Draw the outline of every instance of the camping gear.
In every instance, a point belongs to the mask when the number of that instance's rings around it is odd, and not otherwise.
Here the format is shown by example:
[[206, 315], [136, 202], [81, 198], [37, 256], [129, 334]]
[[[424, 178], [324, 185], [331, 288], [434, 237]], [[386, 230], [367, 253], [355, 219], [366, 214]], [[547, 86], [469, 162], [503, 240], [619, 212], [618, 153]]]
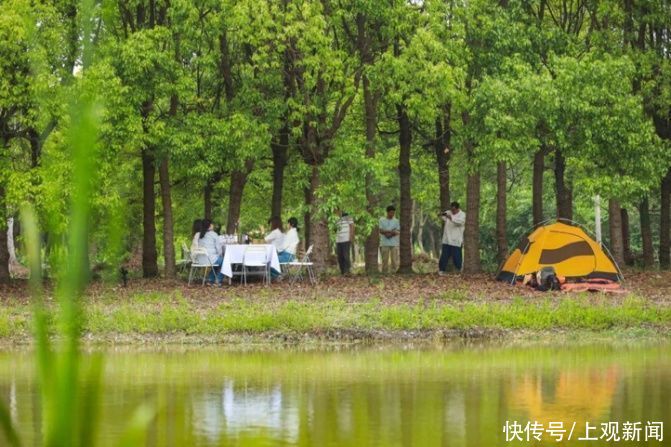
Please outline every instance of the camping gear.
[[556, 290], [560, 290], [561, 285], [555, 271], [554, 267], [548, 266], [549, 267], [544, 267], [539, 270], [536, 275], [536, 283], [535, 288], [540, 291]]
[[541, 224], [521, 240], [518, 246], [509, 256], [502, 266], [497, 276], [498, 280], [513, 284], [517, 281], [522, 281], [525, 275], [534, 275], [545, 267], [553, 267], [555, 277], [564, 277], [567, 283], [583, 281], [589, 279], [604, 279], [617, 283], [623, 280], [620, 270], [610, 255], [578, 225], [564, 221]]
[[563, 284], [560, 290], [567, 292], [591, 292], [614, 293], [626, 293], [618, 282], [602, 279], [587, 279], [579, 282]]

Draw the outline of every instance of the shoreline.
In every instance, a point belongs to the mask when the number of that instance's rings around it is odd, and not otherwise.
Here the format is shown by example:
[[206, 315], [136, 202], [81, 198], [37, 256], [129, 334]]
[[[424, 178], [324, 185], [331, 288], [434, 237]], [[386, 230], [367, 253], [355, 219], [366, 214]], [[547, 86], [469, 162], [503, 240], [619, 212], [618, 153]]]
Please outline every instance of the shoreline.
[[[671, 327], [657, 327], [649, 326], [596, 330], [555, 328], [550, 330], [479, 328], [459, 329], [411, 330], [369, 330], [335, 329], [300, 332], [288, 331], [272, 331], [257, 333], [231, 333], [215, 335], [176, 333], [114, 333], [100, 334], [84, 333], [80, 339], [82, 348], [129, 348], [133, 349], [174, 348], [182, 347], [187, 349], [228, 348], [236, 349], [253, 348], [283, 348], [358, 347], [398, 347], [402, 346], [421, 347], [484, 345], [498, 346], [515, 345], [549, 345], [567, 344], [574, 345], [604, 343], [611, 344], [671, 344]], [[30, 333], [0, 338], [0, 350], [31, 349], [35, 344]], [[52, 341], [57, 342], [58, 337], [52, 337]]]
[[[264, 286], [260, 284], [219, 288], [189, 287], [179, 281], [159, 280], [137, 280], [124, 287], [101, 283], [92, 284], [82, 296], [81, 317], [82, 344], [115, 346], [188, 345], [282, 345], [422, 343], [489, 341], [506, 343], [510, 341], [560, 340], [578, 342], [582, 339], [626, 341], [630, 339], [671, 340], [671, 273], [638, 275], [625, 294], [612, 295], [597, 293], [570, 294], [558, 292], [541, 293], [521, 288], [504, 287], [490, 278], [440, 277], [436, 275], [384, 278], [326, 278], [314, 287], [306, 284]], [[32, 341], [33, 309], [27, 288], [17, 287], [0, 294], [0, 347], [30, 345]], [[51, 290], [47, 290], [45, 300], [51, 334], [55, 333], [59, 307]]]

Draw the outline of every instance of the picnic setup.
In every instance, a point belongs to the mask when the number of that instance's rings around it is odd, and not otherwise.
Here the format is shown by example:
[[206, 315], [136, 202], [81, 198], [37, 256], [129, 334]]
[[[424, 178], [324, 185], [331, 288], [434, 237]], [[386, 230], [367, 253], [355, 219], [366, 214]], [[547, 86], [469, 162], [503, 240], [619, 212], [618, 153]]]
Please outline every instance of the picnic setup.
[[285, 235], [281, 230], [281, 223], [278, 218], [269, 220], [273, 225], [273, 230], [262, 240], [252, 239], [246, 234], [218, 235], [214, 232], [212, 223], [208, 219], [196, 220], [193, 226], [194, 231], [192, 247], [182, 244], [182, 249], [184, 261], [181, 266], [182, 270], [188, 269], [188, 285], [195, 279], [200, 279], [202, 284], [222, 284], [226, 280], [230, 286], [236, 276], [242, 284], [247, 284], [250, 277], [259, 277], [264, 284], [270, 284], [273, 280], [278, 281], [286, 278], [291, 282], [306, 280], [315, 285], [317, 278], [310, 256], [313, 249], [312, 244], [302, 253], [298, 252], [299, 242], [297, 234], [297, 220], [292, 218], [289, 222], [289, 229]]

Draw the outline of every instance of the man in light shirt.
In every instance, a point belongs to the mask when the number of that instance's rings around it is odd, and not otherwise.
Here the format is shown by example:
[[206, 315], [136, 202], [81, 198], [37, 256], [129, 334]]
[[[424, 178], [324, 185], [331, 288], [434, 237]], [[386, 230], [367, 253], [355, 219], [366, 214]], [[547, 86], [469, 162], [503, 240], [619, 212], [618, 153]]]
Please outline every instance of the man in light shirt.
[[400, 233], [400, 223], [395, 217], [395, 207], [390, 205], [386, 208], [387, 215], [379, 220], [380, 248], [380, 252], [382, 260], [382, 273], [388, 273], [389, 258], [391, 258], [391, 272], [395, 273], [398, 268]]
[[351, 266], [350, 257], [351, 249], [351, 245], [354, 239], [354, 222], [352, 217], [348, 213], [340, 211], [340, 218], [337, 223], [336, 246], [337, 257], [340, 270], [342, 275], [349, 275]]
[[462, 251], [464, 227], [466, 218], [466, 214], [460, 210], [459, 202], [451, 202], [450, 209], [441, 214], [441, 219], [445, 222], [443, 231], [441, 255], [439, 261], [439, 275], [444, 275], [448, 265], [449, 259], [452, 258], [455, 268], [460, 272], [462, 265]]

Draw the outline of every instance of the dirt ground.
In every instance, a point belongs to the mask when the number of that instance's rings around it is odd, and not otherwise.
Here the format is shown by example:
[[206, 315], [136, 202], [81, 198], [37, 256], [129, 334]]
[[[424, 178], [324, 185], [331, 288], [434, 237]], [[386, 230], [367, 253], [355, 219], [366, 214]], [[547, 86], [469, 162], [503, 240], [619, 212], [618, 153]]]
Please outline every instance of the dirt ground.
[[[115, 296], [121, 299], [131, 299], [138, 294], [163, 293], [170, 295], [180, 292], [188, 300], [202, 304], [210, 303], [214, 304], [231, 299], [256, 299], [264, 297], [280, 301], [286, 300], [307, 301], [318, 299], [337, 299], [349, 302], [361, 302], [376, 300], [391, 304], [411, 304], [431, 300], [440, 300], [457, 302], [506, 302], [518, 297], [531, 300], [564, 299], [572, 295], [560, 292], [538, 292], [525, 287], [508, 285], [494, 280], [492, 274], [466, 275], [452, 274], [442, 277], [435, 274], [419, 274], [415, 275], [392, 275], [371, 278], [360, 274], [349, 277], [329, 276], [322, 278], [314, 286], [306, 282], [291, 283], [287, 280], [267, 286], [258, 283], [251, 283], [246, 286], [235, 283], [221, 287], [201, 286], [199, 282], [188, 286], [184, 280], [147, 279], [131, 278], [125, 288], [122, 284], [94, 281], [85, 294], [91, 299], [108, 299]], [[658, 305], [671, 305], [671, 272], [625, 272], [624, 294], [606, 295], [607, 299], [618, 301], [624, 300], [633, 295], [647, 300]], [[0, 289], [0, 300], [29, 301], [29, 289], [25, 281], [17, 280], [10, 286]], [[602, 294], [588, 294], [588, 298], [603, 299]], [[47, 295], [51, 294], [51, 285], [46, 283]]]

